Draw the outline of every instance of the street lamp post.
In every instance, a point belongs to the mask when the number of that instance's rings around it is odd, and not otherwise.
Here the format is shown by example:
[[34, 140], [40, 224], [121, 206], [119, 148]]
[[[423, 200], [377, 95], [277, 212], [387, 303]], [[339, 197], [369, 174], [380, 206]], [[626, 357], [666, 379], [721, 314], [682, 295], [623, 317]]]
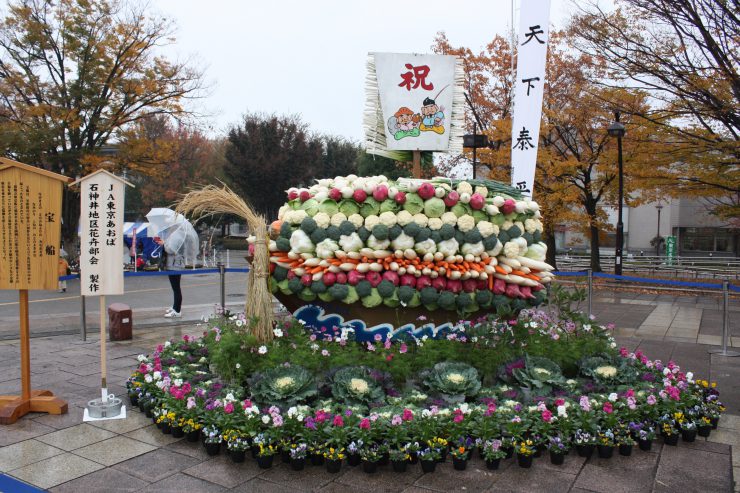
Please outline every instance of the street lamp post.
[[658, 216], [657, 223], [656, 246], [656, 256], [660, 256], [660, 244], [661, 242], [660, 227], [661, 211], [663, 207], [663, 205], [659, 203], [655, 206], [657, 210]]
[[623, 195], [623, 168], [622, 145], [622, 138], [625, 134], [625, 126], [619, 122], [620, 114], [617, 110], [615, 113], [615, 122], [609, 125], [608, 130], [609, 135], [617, 138], [618, 152], [618, 178], [619, 182], [618, 201], [618, 216], [616, 236], [615, 263], [615, 275], [622, 275], [622, 260], [623, 238], [623, 219], [622, 215]]
[[488, 137], [484, 134], [477, 134], [477, 122], [474, 121], [473, 134], [467, 134], [463, 136], [463, 148], [473, 148], [473, 179], [476, 179], [477, 173], [476, 169], [477, 167], [477, 148], [488, 147]]

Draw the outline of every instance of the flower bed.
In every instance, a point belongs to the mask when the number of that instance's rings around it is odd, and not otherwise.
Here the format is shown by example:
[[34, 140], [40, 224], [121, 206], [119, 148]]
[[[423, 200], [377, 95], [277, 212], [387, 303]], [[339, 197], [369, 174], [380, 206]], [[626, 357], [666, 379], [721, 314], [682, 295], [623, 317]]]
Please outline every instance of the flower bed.
[[139, 365], [128, 382], [130, 398], [165, 431], [202, 442], [210, 455], [225, 449], [236, 463], [244, 460], [245, 454], [253, 456], [261, 467], [271, 467], [277, 454], [295, 469], [302, 469], [306, 463], [323, 464], [333, 473], [344, 465], [360, 465], [370, 474], [387, 461], [399, 473], [418, 461], [427, 473], [449, 453], [456, 469], [463, 469], [476, 447], [490, 470], [515, 453], [520, 467], [530, 467], [540, 459], [562, 464], [570, 448], [585, 456], [597, 453], [602, 457], [631, 454], [634, 445], [647, 450], [660, 435], [667, 445], [708, 435], [724, 409], [714, 385], [681, 370], [674, 362], [650, 361], [645, 355], [616, 349], [608, 329], [581, 317], [562, 319], [544, 310], [523, 310], [515, 321], [485, 319], [462, 325], [445, 339], [379, 340], [362, 344], [353, 340], [350, 332], [335, 338], [331, 330], [323, 337], [307, 333], [300, 324], [290, 322], [275, 328], [275, 341], [264, 346], [248, 335], [249, 323], [237, 314], [211, 318], [203, 338], [187, 338], [161, 344], [151, 356], [139, 356]]

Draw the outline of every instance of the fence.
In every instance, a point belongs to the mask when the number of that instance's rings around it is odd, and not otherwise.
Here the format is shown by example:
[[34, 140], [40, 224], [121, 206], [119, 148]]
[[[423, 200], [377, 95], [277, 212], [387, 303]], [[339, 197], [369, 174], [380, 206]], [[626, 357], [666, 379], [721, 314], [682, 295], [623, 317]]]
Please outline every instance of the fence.
[[[736, 257], [708, 257], [682, 256], [671, 259], [664, 256], [646, 256], [628, 255], [623, 258], [623, 271], [638, 274], [644, 274], [662, 276], [669, 276], [677, 278], [707, 278], [732, 281], [740, 280], [740, 259]], [[557, 255], [558, 267], [568, 271], [584, 271], [590, 267], [590, 255]], [[600, 259], [601, 264], [606, 267], [614, 265], [614, 254], [601, 254]]]

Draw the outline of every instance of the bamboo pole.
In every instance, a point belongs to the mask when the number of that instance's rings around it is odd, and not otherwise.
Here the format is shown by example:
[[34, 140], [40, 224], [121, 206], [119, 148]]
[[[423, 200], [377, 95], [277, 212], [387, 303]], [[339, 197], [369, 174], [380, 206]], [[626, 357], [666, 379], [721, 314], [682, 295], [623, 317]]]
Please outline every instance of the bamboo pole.
[[105, 307], [105, 295], [99, 296], [100, 310], [100, 343], [101, 365], [101, 397], [103, 403], [107, 402], [107, 372], [106, 349], [106, 341], [105, 330], [106, 326]]

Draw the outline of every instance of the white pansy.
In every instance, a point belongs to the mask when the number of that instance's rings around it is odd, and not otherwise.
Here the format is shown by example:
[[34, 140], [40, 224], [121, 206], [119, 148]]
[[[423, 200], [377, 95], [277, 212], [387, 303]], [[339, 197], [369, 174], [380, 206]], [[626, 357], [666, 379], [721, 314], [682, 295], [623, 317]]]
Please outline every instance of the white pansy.
[[152, 376], [150, 374], [146, 374], [144, 377], [145, 382], [147, 383], [151, 383], [153, 380]]
[[611, 393], [610, 393], [608, 397], [608, 400], [612, 402], [616, 402], [618, 398], [618, 397], [617, 393], [613, 393], [615, 392]]
[[268, 350], [266, 346], [264, 345], [263, 345], [258, 348], [258, 353], [261, 354], [266, 354]]

